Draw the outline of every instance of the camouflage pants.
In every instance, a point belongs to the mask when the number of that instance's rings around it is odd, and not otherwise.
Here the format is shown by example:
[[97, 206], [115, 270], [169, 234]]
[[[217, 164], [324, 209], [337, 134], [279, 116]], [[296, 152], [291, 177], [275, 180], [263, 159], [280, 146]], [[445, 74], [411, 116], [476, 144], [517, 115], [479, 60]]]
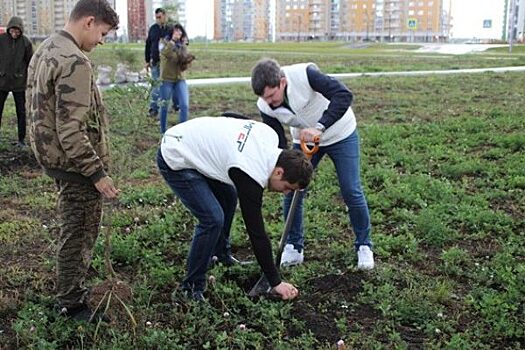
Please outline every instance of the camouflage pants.
[[61, 180], [56, 181], [59, 190], [58, 205], [58, 213], [60, 224], [60, 235], [57, 248], [57, 298], [60, 305], [67, 308], [78, 306], [86, 301], [88, 289], [83, 285], [91, 262], [93, 249], [99, 232], [102, 212], [102, 197], [93, 185], [69, 182]]

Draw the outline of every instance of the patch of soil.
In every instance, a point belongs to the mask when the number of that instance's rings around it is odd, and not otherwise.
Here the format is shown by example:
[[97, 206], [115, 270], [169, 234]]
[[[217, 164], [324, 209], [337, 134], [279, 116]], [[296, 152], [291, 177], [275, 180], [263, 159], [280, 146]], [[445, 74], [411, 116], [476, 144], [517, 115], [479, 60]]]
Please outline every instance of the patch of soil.
[[135, 326], [134, 322], [125, 308], [130, 306], [133, 298], [133, 292], [130, 286], [118, 279], [109, 279], [92, 287], [90, 293], [88, 303], [91, 309], [94, 310], [98, 307], [100, 311], [104, 311], [111, 319], [112, 324], [115, 324], [123, 328], [131, 328]]
[[523, 219], [525, 218], [525, 214], [518, 204], [515, 203], [506, 199], [502, 200], [503, 199], [495, 200], [490, 203], [491, 210], [492, 209], [496, 211], [502, 211], [509, 215], [510, 216], [517, 219]]
[[[27, 150], [15, 149], [8, 149], [7, 151], [3, 151], [0, 155], [0, 174], [18, 173], [27, 174], [32, 174], [37, 170], [41, 169], [31, 151]], [[32, 175], [27, 175], [31, 177]]]
[[492, 239], [492, 237], [488, 237], [483, 239], [477, 240], [467, 240], [469, 239], [462, 240], [458, 240], [455, 244], [459, 247], [468, 251], [470, 256], [474, 258], [480, 258], [491, 257], [501, 250], [500, 243]]
[[380, 315], [377, 311], [370, 306], [358, 303], [356, 299], [362, 289], [362, 284], [365, 274], [360, 272], [335, 275], [328, 275], [312, 279], [304, 285], [309, 287], [303, 290], [300, 296], [294, 303], [292, 310], [294, 317], [304, 322], [304, 330], [292, 325], [288, 327], [289, 336], [296, 337], [308, 331], [312, 332], [318, 340], [333, 343], [337, 342], [343, 336], [337, 327], [336, 320], [346, 317], [346, 325], [348, 329], [363, 331], [367, 334], [367, 330], [371, 332]]
[[424, 349], [425, 342], [428, 340], [423, 331], [421, 330], [406, 326], [400, 325], [395, 328], [400, 334], [402, 339], [407, 343], [409, 349]]

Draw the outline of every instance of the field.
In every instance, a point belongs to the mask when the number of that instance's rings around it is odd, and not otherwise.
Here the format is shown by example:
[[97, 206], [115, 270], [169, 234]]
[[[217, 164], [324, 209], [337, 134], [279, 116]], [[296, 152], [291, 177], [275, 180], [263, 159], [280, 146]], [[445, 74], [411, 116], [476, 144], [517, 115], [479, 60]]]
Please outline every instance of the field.
[[[58, 231], [55, 209], [57, 195], [53, 181], [43, 175], [29, 150], [20, 150], [10, 143], [16, 140], [16, 123], [12, 97], [5, 108], [0, 138], [0, 349], [335, 349], [337, 340], [343, 339], [349, 349], [514, 349], [525, 348], [525, 124], [524, 72], [396, 77], [363, 77], [343, 80], [354, 91], [354, 107], [362, 143], [362, 178], [371, 213], [376, 269], [370, 272], [357, 272], [353, 238], [330, 159], [322, 160], [305, 201], [306, 248], [304, 265], [283, 271], [283, 277], [297, 285], [301, 294], [292, 302], [248, 298], [246, 293], [260, 275], [257, 265], [213, 268], [209, 273], [216, 278], [205, 293], [208, 302], [200, 304], [170, 298], [184, 274], [184, 264], [195, 222], [159, 177], [154, 161], [159, 139], [157, 122], [146, 117], [149, 90], [137, 86], [105, 90], [104, 99], [110, 113], [114, 180], [122, 191], [118, 203], [105, 203], [103, 225], [87, 283], [97, 287], [109, 278], [104, 264], [105, 234], [111, 233], [111, 262], [119, 278], [133, 289], [133, 298], [102, 304], [114, 318], [111, 324], [87, 324], [68, 321], [54, 312], [54, 253]], [[264, 44], [192, 44], [197, 57], [188, 77], [248, 76], [251, 66], [261, 57], [274, 57], [283, 63], [315, 61], [322, 70], [329, 73], [469, 68], [525, 65], [524, 47], [516, 47], [512, 55], [499, 49], [475, 55], [449, 56], [416, 54], [413, 47], [400, 46], [353, 48], [317, 43], [268, 46]], [[215, 116], [229, 109], [257, 118], [255, 97], [247, 84], [190, 87], [190, 117]], [[264, 212], [267, 229], [276, 247], [283, 227], [280, 194], [265, 193]], [[92, 54], [95, 64], [125, 59], [138, 69], [142, 63], [141, 47], [114, 48], [109, 44]], [[234, 254], [244, 259], [254, 259], [240, 214], [235, 217], [232, 233]], [[174, 124], [178, 117], [172, 113], [169, 124]]]

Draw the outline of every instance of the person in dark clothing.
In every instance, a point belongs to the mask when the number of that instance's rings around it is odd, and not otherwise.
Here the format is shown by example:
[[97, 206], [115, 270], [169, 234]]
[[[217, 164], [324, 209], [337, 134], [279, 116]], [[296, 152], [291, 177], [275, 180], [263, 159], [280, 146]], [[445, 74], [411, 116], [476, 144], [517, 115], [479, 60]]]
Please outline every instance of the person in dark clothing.
[[[149, 111], [149, 117], [157, 117], [159, 110], [158, 101], [160, 96], [159, 91], [160, 63], [159, 43], [160, 39], [171, 36], [172, 28], [167, 22], [167, 16], [166, 11], [162, 8], [157, 8], [155, 11], [155, 15], [156, 23], [150, 27], [146, 41], [145, 48], [145, 68], [151, 70], [152, 87]], [[173, 106], [177, 105], [175, 100]]]
[[32, 41], [23, 34], [24, 30], [22, 18], [14, 16], [9, 20], [6, 33], [0, 34], [0, 125], [2, 117], [5, 102], [10, 91], [14, 98], [16, 110], [18, 126], [18, 147], [25, 147], [26, 125], [25, 93], [28, 67], [30, 61], [33, 53]]
[[162, 176], [173, 191], [198, 220], [187, 261], [187, 272], [181, 286], [182, 291], [190, 298], [199, 301], [205, 300], [203, 294], [206, 284], [205, 275], [213, 255], [225, 265], [230, 265], [231, 255], [229, 244], [230, 230], [238, 199], [244, 222], [257, 260], [275, 294], [285, 300], [297, 297], [299, 291], [292, 284], [283, 282], [273, 261], [270, 240], [265, 230], [262, 212], [263, 193], [265, 188], [271, 191], [289, 193], [307, 186], [311, 179], [313, 171], [312, 164], [300, 150], [283, 150], [278, 147], [278, 135], [268, 126], [257, 121], [218, 117], [199, 117], [177, 125], [167, 130], [162, 139], [157, 158], [157, 164]]

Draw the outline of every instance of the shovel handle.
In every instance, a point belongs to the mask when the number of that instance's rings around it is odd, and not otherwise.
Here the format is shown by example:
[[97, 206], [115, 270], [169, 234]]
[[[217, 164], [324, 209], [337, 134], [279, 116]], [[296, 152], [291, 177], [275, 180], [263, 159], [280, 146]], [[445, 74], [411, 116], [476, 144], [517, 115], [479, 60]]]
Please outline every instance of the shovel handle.
[[320, 138], [319, 136], [315, 136], [313, 140], [313, 146], [307, 144], [302, 138], [300, 145], [301, 149], [306, 156], [310, 159], [319, 149]]

